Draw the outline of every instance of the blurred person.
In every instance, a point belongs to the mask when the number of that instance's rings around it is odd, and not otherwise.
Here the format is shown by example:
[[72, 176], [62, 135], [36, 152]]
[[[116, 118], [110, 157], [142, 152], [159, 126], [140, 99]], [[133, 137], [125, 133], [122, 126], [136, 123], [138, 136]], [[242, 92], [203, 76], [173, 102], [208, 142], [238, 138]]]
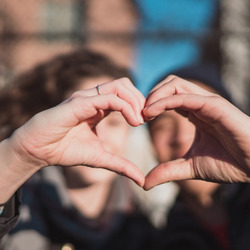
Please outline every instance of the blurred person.
[[[229, 183], [242, 183], [250, 181], [248, 172], [250, 167], [249, 156], [249, 132], [248, 127], [250, 118], [235, 106], [219, 95], [208, 91], [190, 82], [176, 76], [170, 75], [163, 81], [153, 88], [147, 97], [145, 106], [143, 110], [144, 120], [149, 121], [157, 117], [162, 113], [168, 110], [175, 110], [183, 116], [188, 118], [196, 127], [196, 136], [188, 152], [181, 158], [160, 164], [148, 174], [144, 188], [147, 190], [155, 186], [168, 181], [175, 180], [198, 179], [212, 182]], [[174, 168], [182, 169], [186, 171], [169, 172], [167, 176], [159, 175], [165, 165], [171, 170]], [[203, 154], [199, 156], [200, 153], [199, 146], [204, 150]], [[208, 138], [206, 147], [202, 146]], [[200, 160], [203, 160], [207, 165], [203, 165]], [[216, 154], [216, 150], [222, 156], [220, 157]], [[212, 158], [205, 157], [209, 155]]]
[[[172, 227], [181, 231], [188, 227], [199, 232], [204, 231], [204, 234], [211, 233], [221, 245], [221, 249], [228, 249], [229, 245], [228, 232], [228, 213], [226, 207], [226, 201], [222, 199], [223, 189], [218, 183], [206, 182], [199, 180], [184, 180], [177, 182], [180, 189], [180, 194], [169, 216], [169, 231], [173, 232]], [[162, 163], [179, 158], [186, 154], [192, 144], [195, 137], [195, 133], [196, 129], [194, 124], [177, 112], [173, 110], [165, 112], [149, 123], [149, 128], [152, 140], [159, 162]], [[214, 93], [220, 94], [230, 101], [231, 99], [220, 78], [219, 72], [213, 64], [209, 63], [187, 67], [177, 70], [174, 74], [194, 83], [207, 90]]]
[[[98, 123], [112, 110], [120, 111], [129, 124], [136, 126], [140, 124], [138, 117], [139, 113], [136, 114], [135, 110], [140, 110], [141, 104], [137, 109], [136, 107], [140, 101], [140, 94], [127, 82], [122, 88], [120, 87], [126, 82], [118, 80], [99, 86], [105, 94], [97, 97], [96, 88], [91, 89], [75, 93], [63, 103], [52, 108], [41, 112], [34, 116], [22, 126], [15, 130], [11, 136], [0, 142], [1, 175], [0, 176], [0, 239], [14, 226], [19, 215], [20, 197], [20, 192], [16, 190], [32, 175], [40, 169], [53, 164], [64, 166], [69, 166], [77, 164], [86, 165], [90, 164], [94, 167], [102, 167], [126, 175], [142, 186], [144, 178], [138, 169], [130, 162], [118, 156], [108, 153], [103, 147], [95, 132], [95, 125]], [[116, 96], [123, 91], [124, 86], [130, 89], [132, 96], [129, 95], [129, 92], [121, 97]], [[90, 160], [88, 155], [93, 152], [93, 147], [96, 151]], [[81, 132], [76, 138], [75, 134], [78, 133], [80, 128]], [[110, 111], [105, 114], [99, 111]], [[108, 163], [106, 158], [110, 158]]]
[[[3, 241], [3, 249], [25, 249], [29, 248], [36, 249], [60, 249], [64, 246], [70, 246], [75, 249], [150, 249], [153, 230], [147, 218], [138, 207], [136, 198], [130, 183], [127, 179], [107, 170], [88, 168], [78, 166], [62, 169], [60, 167], [52, 166], [41, 171], [32, 177], [23, 187], [23, 204], [19, 221], [16, 227]], [[99, 83], [108, 82], [121, 77], [130, 77], [127, 69], [121, 68], [103, 56], [87, 50], [82, 50], [69, 54], [60, 56], [49, 62], [39, 66], [30, 72], [19, 77], [2, 99], [2, 109], [8, 110], [7, 112], [1, 111], [4, 115], [1, 127], [5, 129], [6, 135], [34, 114], [58, 103], [69, 96], [73, 91], [91, 88], [95, 90], [94, 95], [106, 93], [102, 87], [99, 93], [95, 86]], [[114, 111], [96, 125], [93, 118], [88, 123], [95, 125], [93, 128], [106, 151], [119, 156], [124, 155], [129, 134], [129, 126], [120, 113]], [[142, 119], [139, 112], [144, 106], [143, 97], [138, 90], [135, 95], [134, 90], [128, 89], [124, 86], [131, 84], [126, 78], [120, 80], [124, 84], [122, 91], [116, 92], [117, 96], [130, 95], [135, 99], [130, 103], [137, 102], [136, 110], [137, 118]], [[91, 160], [94, 156], [95, 148], [89, 155], [89, 162], [88, 166], [92, 166]], [[106, 162], [112, 161], [112, 158], [107, 157]], [[79, 129], [78, 133], [82, 133]]]
[[[177, 180], [200, 179], [215, 182], [238, 183], [249, 182], [249, 172], [250, 162], [249, 141], [250, 135], [249, 130], [250, 118], [225, 99], [220, 96], [183, 79], [172, 75], [167, 78], [152, 89], [147, 98], [143, 112], [146, 120], [150, 120], [158, 116], [168, 110], [175, 110], [190, 121], [196, 126], [195, 137], [192, 144], [186, 153], [182, 157], [161, 163], [147, 174], [144, 188], [147, 190], [156, 185], [173, 180]], [[249, 245], [249, 239], [248, 234], [250, 226], [249, 221], [249, 184], [243, 184], [239, 186], [229, 185], [227, 189], [228, 195], [227, 211], [230, 219], [229, 237], [231, 249], [248, 249]], [[174, 221], [176, 227], [179, 233], [177, 221]]]
[[[169, 180], [173, 179], [177, 180], [191, 178], [198, 178], [216, 181], [228, 181], [229, 177], [231, 182], [244, 181], [250, 181], [240, 173], [246, 173], [250, 166], [249, 161], [249, 149], [248, 145], [249, 133], [248, 127], [249, 123], [249, 117], [245, 115], [232, 105], [216, 95], [206, 91], [184, 80], [173, 77], [169, 77], [166, 82], [161, 84], [150, 93], [147, 100], [146, 106], [143, 111], [144, 114], [147, 119], [163, 112], [161, 108], [168, 109], [178, 108], [185, 109], [184, 115], [189, 114], [189, 118], [196, 124], [197, 132], [207, 134], [207, 128], [214, 132], [205, 147], [204, 155], [198, 157], [204, 162], [208, 163], [209, 168], [197, 159], [196, 161], [193, 161], [195, 167], [198, 167], [203, 170], [206, 176], [198, 175], [202, 172], [196, 172], [191, 175], [188, 171], [179, 171], [183, 166], [183, 161], [178, 161], [177, 166], [175, 161], [167, 163], [170, 170], [166, 176], [162, 163], [147, 175], [146, 180], [145, 189], [152, 187], [154, 183], [160, 183], [163, 179], [167, 180], [167, 176]], [[12, 141], [12, 146], [16, 144], [18, 150], [18, 144], [23, 143], [27, 135], [34, 140], [36, 137], [36, 141], [31, 144], [29, 143], [24, 144], [34, 150], [39, 142], [45, 136], [54, 135], [48, 138], [54, 142], [49, 149], [54, 148], [58, 154], [57, 144], [54, 145], [56, 137], [58, 140], [58, 135], [46, 130], [46, 128], [52, 128], [57, 129], [61, 127], [61, 122], [65, 125], [68, 121], [73, 128], [67, 126], [65, 133], [78, 128], [81, 124], [75, 124], [77, 121], [72, 124], [72, 109], [67, 108], [71, 106], [75, 107], [73, 110], [81, 113], [81, 106], [86, 111], [90, 109], [89, 102], [93, 105], [95, 104], [95, 109], [92, 109], [93, 113], [87, 113], [91, 116], [97, 112], [97, 106], [102, 109], [112, 109], [116, 106], [111, 97], [106, 95], [102, 96], [96, 96], [100, 99], [94, 98], [86, 98], [89, 96], [97, 95], [97, 89], [93, 88], [89, 91], [80, 91], [85, 95], [75, 94], [64, 103], [65, 105], [60, 105], [53, 109], [41, 113], [19, 129], [10, 139], [0, 144], [1, 159], [5, 159], [8, 154], [1, 153], [8, 153], [8, 142]], [[126, 112], [119, 104], [116, 108], [122, 111], [128, 122], [132, 125], [139, 125], [138, 120], [133, 118], [129, 115], [132, 112]], [[124, 87], [120, 89], [117, 84], [113, 85], [113, 93], [117, 95], [120, 94], [123, 98], [128, 96], [123, 94]], [[191, 157], [197, 158], [197, 141], [195, 139], [192, 152], [184, 161]], [[44, 164], [34, 162], [34, 156], [39, 155], [39, 158], [48, 154], [41, 153], [36, 150], [32, 156], [32, 165], [43, 165]], [[95, 126], [92, 119], [87, 119], [86, 123], [92, 126], [84, 126], [86, 132]], [[238, 166], [237, 175], [232, 175], [231, 169], [237, 161]], [[233, 152], [230, 148], [224, 147], [223, 137], [227, 138], [228, 145], [232, 145]], [[234, 163], [231, 158], [225, 163], [226, 156], [225, 151], [235, 159]], [[216, 148], [222, 157], [218, 158], [210, 146]], [[139, 103], [133, 102], [134, 98], [128, 98], [130, 105], [135, 109], [134, 105]], [[109, 82], [101, 87], [105, 87], [103, 93], [107, 94]], [[221, 139], [222, 147], [218, 147], [216, 139]], [[197, 114], [197, 120], [191, 117], [192, 112]], [[211, 157], [207, 158], [205, 153], [211, 151]], [[72, 141], [75, 141], [74, 133], [69, 133], [71, 136]], [[220, 163], [215, 169], [213, 161]], [[104, 116], [94, 118], [96, 122]], [[170, 171], [173, 165], [177, 171]], [[235, 120], [241, 123], [240, 129]], [[161, 94], [165, 95], [165, 98], [161, 99]], [[208, 138], [203, 136], [200, 142], [201, 144], [204, 138]], [[46, 161], [53, 160], [50, 156]], [[156, 174], [161, 171], [161, 176]], [[124, 84], [128, 81], [120, 81]], [[59, 140], [61, 140], [61, 134], [59, 134]], [[18, 163], [22, 165], [22, 159]], [[217, 169], [222, 171], [218, 174]], [[85, 156], [81, 154], [82, 160]], [[142, 105], [139, 105], [138, 112]], [[229, 111], [232, 116], [228, 116]], [[63, 115], [58, 116], [59, 112]], [[201, 126], [205, 129], [200, 130]], [[66, 154], [70, 157], [72, 161], [71, 155]], [[52, 157], [57, 155], [53, 153]], [[68, 158], [62, 159], [62, 162]], [[227, 115], [229, 119], [225, 119]], [[32, 143], [32, 140], [27, 141]], [[109, 97], [110, 102], [107, 101]], [[118, 98], [116, 101], [118, 105]], [[216, 107], [217, 112], [214, 111]], [[84, 116], [83, 119], [88, 118]], [[79, 98], [80, 96], [85, 98]], [[89, 105], [83, 105], [84, 103]], [[211, 118], [213, 121], [211, 124]]]

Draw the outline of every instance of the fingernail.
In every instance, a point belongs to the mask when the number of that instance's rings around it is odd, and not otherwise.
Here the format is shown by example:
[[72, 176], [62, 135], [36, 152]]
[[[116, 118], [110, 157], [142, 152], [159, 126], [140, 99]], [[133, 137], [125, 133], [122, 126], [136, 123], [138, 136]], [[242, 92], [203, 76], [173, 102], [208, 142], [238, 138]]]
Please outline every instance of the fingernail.
[[140, 124], [144, 124], [144, 120], [143, 117], [139, 116], [138, 119], [138, 120]]

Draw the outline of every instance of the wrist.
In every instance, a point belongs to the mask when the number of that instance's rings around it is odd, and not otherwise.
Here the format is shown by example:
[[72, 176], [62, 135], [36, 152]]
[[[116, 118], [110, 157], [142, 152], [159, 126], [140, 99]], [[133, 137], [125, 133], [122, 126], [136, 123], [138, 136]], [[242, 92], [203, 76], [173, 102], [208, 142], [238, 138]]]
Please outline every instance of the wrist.
[[1, 161], [0, 170], [1, 170], [0, 175], [0, 203], [3, 203], [7, 201], [24, 182], [36, 172], [41, 168], [38, 163], [36, 164], [30, 160], [28, 156], [25, 157], [25, 153], [20, 154], [21, 150], [20, 148], [20, 152], [16, 151], [12, 145], [11, 139], [6, 139], [0, 143], [0, 157]]

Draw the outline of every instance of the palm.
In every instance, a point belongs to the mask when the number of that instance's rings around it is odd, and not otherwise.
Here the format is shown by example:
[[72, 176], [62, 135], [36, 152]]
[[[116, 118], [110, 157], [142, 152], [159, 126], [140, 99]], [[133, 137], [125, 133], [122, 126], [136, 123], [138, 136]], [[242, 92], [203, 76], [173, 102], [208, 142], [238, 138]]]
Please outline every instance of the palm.
[[[123, 106], [116, 104], [117, 98], [112, 101], [112, 97], [110, 97], [111, 101], [107, 102], [104, 97], [90, 99], [80, 98], [70, 104], [60, 105], [50, 110], [44, 111], [33, 118], [17, 131], [18, 132], [12, 139], [16, 145], [22, 145], [22, 147], [32, 158], [24, 161], [36, 162], [36, 165], [41, 167], [53, 165], [72, 166], [81, 165], [104, 168], [123, 174], [132, 179], [141, 186], [144, 181], [144, 177], [141, 172], [134, 164], [123, 158], [112, 154], [104, 150], [103, 146], [96, 133], [95, 128], [98, 123], [108, 114], [110, 109], [115, 109], [123, 114], [132, 125], [136, 123], [131, 114], [131, 109], [123, 110]], [[107, 111], [100, 110], [98, 105], [102, 105]], [[103, 102], [99, 101], [102, 98]], [[90, 100], [94, 101], [92, 104]]]
[[[187, 161], [190, 162], [191, 173], [194, 178], [203, 179], [218, 182], [233, 182], [244, 181], [245, 175], [243, 171], [238, 168], [236, 163], [230, 154], [226, 151], [224, 147], [219, 140], [215, 137], [203, 131], [198, 130], [193, 144], [186, 156]], [[219, 138], [219, 135], [216, 136]]]
[[[72, 112], [66, 107], [63, 106], [57, 107], [59, 115], [57, 117], [53, 116], [53, 110], [45, 112], [47, 117], [51, 113], [51, 118], [41, 119], [42, 113], [39, 118], [35, 117], [28, 123], [24, 126], [24, 130], [30, 127], [35, 127], [22, 142], [24, 148], [29, 152], [37, 159], [42, 159], [46, 161], [46, 165], [62, 165], [69, 166], [83, 164], [89, 165], [94, 158], [93, 156], [95, 151], [97, 152], [104, 151], [95, 133], [94, 127], [103, 117], [97, 115], [97, 111], [93, 110], [93, 112], [87, 112], [82, 122], [76, 115], [72, 120]], [[48, 130], [43, 128], [48, 126]], [[22, 129], [21, 131], [21, 137], [22, 135]]]
[[250, 179], [246, 175], [244, 169], [239, 168], [238, 158], [243, 159], [239, 154], [237, 158], [233, 158], [233, 154], [228, 150], [229, 145], [235, 145], [238, 143], [231, 135], [230, 141], [224, 141], [223, 138], [228, 137], [226, 134], [222, 133], [216, 129], [211, 129], [211, 126], [204, 123], [200, 120], [197, 120], [195, 124], [197, 129], [193, 143], [186, 155], [179, 159], [161, 164], [156, 167], [146, 176], [145, 189], [149, 189], [156, 185], [170, 181], [175, 180], [175, 181], [189, 179], [199, 179], [216, 182], [241, 182], [250, 181]]
[[[95, 131], [88, 122], [84, 122], [72, 128], [67, 129], [57, 137], [51, 138], [51, 136], [45, 145], [40, 145], [41, 147], [40, 151], [47, 154], [48, 165], [53, 165], [51, 164], [67, 166], [81, 165], [98, 166], [98, 160], [102, 154], [104, 156], [104, 149], [95, 132]], [[45, 137], [42, 133], [40, 137]], [[43, 154], [41, 157], [42, 158], [46, 157]]]
[[141, 171], [131, 162], [121, 157], [106, 152], [96, 134], [95, 127], [110, 111], [116, 111], [120, 112], [131, 126], [139, 126], [143, 121], [141, 111], [145, 102], [145, 98], [133, 85], [128, 79], [123, 78], [100, 85], [102, 95], [97, 95], [96, 88], [76, 92], [61, 104], [51, 109], [46, 110], [36, 115], [15, 131], [11, 137], [1, 142], [1, 158], [5, 171], [0, 182], [3, 189], [8, 191], [0, 197], [2, 201], [8, 200], [18, 188], [31, 176], [37, 171], [46, 166], [55, 165], [69, 166], [80, 165], [84, 165], [108, 169], [127, 176], [141, 186], [144, 184], [144, 177]]
[[[147, 103], [148, 107], [144, 111], [144, 115], [149, 118], [157, 116], [166, 110], [176, 109], [181, 114], [187, 117], [196, 127], [196, 134], [192, 146], [184, 157], [173, 161], [162, 163], [155, 168], [146, 176], [145, 189], [149, 189], [156, 185], [173, 180], [198, 179], [219, 182], [249, 182], [250, 170], [249, 172], [250, 160], [249, 149], [250, 145], [249, 138], [249, 118], [228, 102], [220, 97], [204, 91], [191, 84], [187, 85], [190, 89], [191, 94], [176, 94], [176, 89], [167, 84], [162, 86], [150, 95]], [[165, 98], [166, 92], [169, 96]], [[197, 92], [200, 95], [192, 94]]]

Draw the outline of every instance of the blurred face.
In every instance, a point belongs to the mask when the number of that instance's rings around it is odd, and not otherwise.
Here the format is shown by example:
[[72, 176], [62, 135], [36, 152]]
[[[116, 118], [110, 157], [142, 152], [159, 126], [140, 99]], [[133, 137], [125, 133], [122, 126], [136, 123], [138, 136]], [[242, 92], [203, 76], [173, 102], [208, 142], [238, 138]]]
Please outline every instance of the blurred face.
[[[166, 111], [150, 123], [150, 132], [153, 143], [156, 150], [157, 155], [158, 159], [161, 163], [175, 159], [183, 156], [188, 150], [192, 144], [195, 136], [195, 127], [188, 119], [184, 117], [172, 110], [173, 111]], [[213, 89], [209, 87], [198, 81], [192, 80], [192, 82], [205, 89], [211, 92], [216, 93]]]
[[183, 117], [174, 111], [166, 111], [161, 115], [151, 122], [150, 123], [150, 132], [152, 139], [157, 155], [159, 161], [164, 162], [178, 158], [184, 155], [190, 147], [193, 141], [195, 134], [195, 127], [192, 123], [188, 121], [188, 119]]
[[[106, 150], [107, 151], [120, 156], [124, 155], [127, 139], [129, 131], [129, 126], [123, 117], [119, 112], [112, 112], [105, 118], [96, 126], [96, 130], [99, 138], [103, 145]], [[70, 175], [75, 174], [77, 178], [81, 177], [81, 181], [86, 185], [89, 185], [101, 182], [110, 182], [118, 175], [110, 171], [104, 169], [100, 169], [78, 166], [77, 167], [67, 168], [67, 171], [70, 171]], [[99, 83], [102, 83], [114, 80], [114, 79], [106, 77], [102, 77], [98, 78], [90, 78], [79, 84], [79, 89], [86, 89], [94, 87]]]
[[[150, 131], [152, 139], [157, 155], [159, 162], [161, 163], [175, 159], [183, 156], [188, 150], [192, 144], [195, 134], [195, 126], [185, 118], [180, 115], [174, 111], [166, 111], [160, 116], [151, 122], [150, 127]], [[182, 191], [182, 193], [192, 197], [192, 202], [197, 201], [204, 205], [210, 204], [211, 200], [211, 194], [218, 188], [218, 184], [214, 183], [205, 182], [197, 180], [188, 180], [184, 181], [177, 181]]]
[[[188, 119], [184, 117], [172, 110], [173, 111], [166, 111], [154, 120], [150, 122], [150, 132], [153, 144], [154, 145], [159, 162], [161, 163], [176, 159], [182, 157], [189, 149], [193, 142], [195, 135], [195, 127]], [[185, 181], [178, 181], [178, 183], [184, 192], [190, 195], [191, 194], [193, 198], [197, 196], [201, 203], [206, 203], [210, 199], [206, 198], [218, 188], [218, 184], [199, 181], [197, 180], [189, 180]], [[206, 89], [213, 92], [211, 88], [206, 87], [198, 82], [193, 82]]]

